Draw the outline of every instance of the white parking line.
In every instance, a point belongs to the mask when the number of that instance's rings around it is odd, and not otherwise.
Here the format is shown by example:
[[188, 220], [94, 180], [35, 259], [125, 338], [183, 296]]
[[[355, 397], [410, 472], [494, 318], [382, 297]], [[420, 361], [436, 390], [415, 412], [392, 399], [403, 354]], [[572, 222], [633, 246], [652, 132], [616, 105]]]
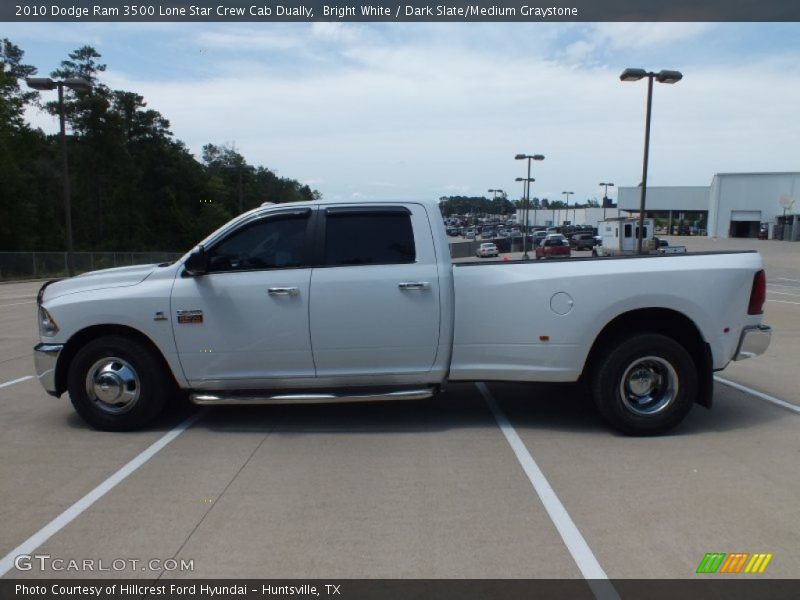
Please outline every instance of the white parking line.
[[20, 383], [34, 378], [34, 376], [29, 375], [0, 384], [0, 388], [3, 388], [8, 387], [17, 383]]
[[792, 285], [788, 285], [772, 283], [768, 284], [768, 289], [770, 286], [775, 287], [779, 287], [784, 288], [795, 289], [795, 290], [799, 289], [798, 286]]
[[765, 301], [770, 302], [783, 303], [787, 304], [800, 305], [800, 302], [796, 302], [781, 300], [768, 299]]
[[774, 278], [777, 280], [794, 282], [799, 283], [800, 283], [800, 280], [787, 278], [778, 277]]
[[179, 424], [76, 502], [13, 550], [0, 560], [0, 578], [14, 567], [15, 558], [20, 555], [30, 554], [54, 535], [66, 526], [156, 454], [198, 420], [206, 411], [200, 411]]
[[575, 562], [597, 598], [619, 599], [619, 597], [585, 540], [523, 442], [494, 399], [485, 383], [481, 382], [475, 384], [485, 400], [524, 471]]
[[718, 376], [714, 376], [715, 380], [723, 384], [728, 386], [750, 394], [774, 404], [800, 414], [800, 406], [791, 403], [745, 386]]
[[[789, 296], [794, 297], [800, 297], [800, 294], [793, 293], [787, 292], [779, 292], [771, 290], [767, 290], [769, 294], [773, 294]], [[800, 291], [800, 288], [797, 289]]]

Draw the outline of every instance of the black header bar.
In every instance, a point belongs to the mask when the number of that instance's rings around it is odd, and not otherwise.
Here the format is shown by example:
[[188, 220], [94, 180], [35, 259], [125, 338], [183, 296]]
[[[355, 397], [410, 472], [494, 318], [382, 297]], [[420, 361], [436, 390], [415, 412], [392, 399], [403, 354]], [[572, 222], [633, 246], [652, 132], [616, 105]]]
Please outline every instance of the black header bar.
[[109, 22], [285, 22], [339, 21], [360, 22], [625, 22], [645, 21], [698, 22], [757, 22], [800, 21], [800, 2], [788, 0], [498, 0], [491, 2], [444, 0], [423, 1], [417, 0], [304, 0], [4, 0], [0, 5], [0, 21], [17, 22], [90, 21]]

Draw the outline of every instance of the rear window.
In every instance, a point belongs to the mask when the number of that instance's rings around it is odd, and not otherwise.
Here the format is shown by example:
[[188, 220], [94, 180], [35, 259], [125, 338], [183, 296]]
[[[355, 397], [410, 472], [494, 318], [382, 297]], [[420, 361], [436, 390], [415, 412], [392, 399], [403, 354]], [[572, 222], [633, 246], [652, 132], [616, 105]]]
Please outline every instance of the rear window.
[[413, 263], [416, 257], [413, 233], [409, 212], [402, 210], [391, 211], [345, 212], [331, 211], [327, 213], [325, 248], [325, 264], [329, 266], [351, 266], [360, 265]]

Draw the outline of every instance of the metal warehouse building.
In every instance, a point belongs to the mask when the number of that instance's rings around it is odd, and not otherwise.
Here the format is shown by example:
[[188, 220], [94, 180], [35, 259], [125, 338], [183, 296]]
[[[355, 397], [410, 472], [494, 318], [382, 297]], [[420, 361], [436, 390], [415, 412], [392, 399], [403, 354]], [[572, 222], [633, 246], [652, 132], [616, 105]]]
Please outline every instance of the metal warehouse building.
[[[768, 237], [789, 240], [800, 240], [800, 172], [784, 172], [780, 173], [721, 173], [714, 175], [710, 186], [647, 186], [646, 211], [649, 216], [661, 217], [669, 222], [671, 232], [675, 223], [699, 223], [698, 230], [705, 229], [709, 237], [756, 237], [762, 229], [768, 232]], [[638, 213], [640, 198], [640, 187], [619, 187], [618, 206], [620, 210]]]

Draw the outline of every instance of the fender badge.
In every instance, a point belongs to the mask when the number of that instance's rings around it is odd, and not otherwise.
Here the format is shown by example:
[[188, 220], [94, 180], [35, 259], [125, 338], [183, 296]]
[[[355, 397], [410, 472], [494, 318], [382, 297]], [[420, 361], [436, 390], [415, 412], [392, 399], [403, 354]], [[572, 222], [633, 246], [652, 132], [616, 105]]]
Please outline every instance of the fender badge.
[[159, 311], [157, 312], [156, 312], [154, 317], [154, 321], [164, 321], [168, 320], [164, 313], [165, 312]]
[[203, 323], [203, 314], [202, 310], [177, 310], [177, 322], [180, 324], [198, 324]]

